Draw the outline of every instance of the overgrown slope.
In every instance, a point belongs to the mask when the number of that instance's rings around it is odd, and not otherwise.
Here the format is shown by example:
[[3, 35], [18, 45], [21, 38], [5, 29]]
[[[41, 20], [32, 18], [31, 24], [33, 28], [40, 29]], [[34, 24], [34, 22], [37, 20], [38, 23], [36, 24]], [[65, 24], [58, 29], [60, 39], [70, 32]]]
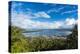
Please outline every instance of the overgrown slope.
[[12, 53], [21, 52], [28, 52], [41, 51], [53, 50], [57, 50], [68, 49], [75, 49], [79, 46], [77, 46], [78, 42], [77, 27], [76, 25], [75, 27], [72, 31], [72, 35], [71, 33], [67, 38], [68, 39], [56, 39], [45, 37], [39, 36], [41, 37], [31, 37], [33, 38], [26, 37], [23, 35], [22, 34], [23, 29], [22, 31], [22, 29], [14, 26], [12, 26], [11, 29], [11, 49], [10, 49]]

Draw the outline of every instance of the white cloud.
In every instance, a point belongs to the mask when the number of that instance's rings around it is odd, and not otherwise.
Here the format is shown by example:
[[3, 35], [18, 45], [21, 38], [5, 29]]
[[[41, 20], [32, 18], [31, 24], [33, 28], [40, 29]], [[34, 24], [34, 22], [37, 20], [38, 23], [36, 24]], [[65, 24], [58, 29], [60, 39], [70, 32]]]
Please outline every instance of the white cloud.
[[11, 20], [12, 24], [13, 25], [23, 28], [36, 28], [37, 30], [37, 28], [41, 29], [45, 29], [58, 28], [59, 27], [59, 23], [55, 22], [47, 22], [35, 21], [31, 20], [30, 17], [26, 16], [25, 14], [21, 14], [20, 12], [20, 14], [14, 13], [13, 12]]
[[26, 8], [27, 11], [33, 11], [29, 8]]
[[63, 20], [63, 25], [60, 27], [65, 28], [73, 28], [76, 23], [77, 19], [76, 21], [74, 18], [66, 18], [64, 22]]
[[76, 20], [73, 18], [68, 18], [65, 20], [66, 24], [67, 25], [71, 25], [75, 24]]
[[47, 11], [47, 13], [55, 12], [59, 12], [61, 10], [65, 8], [63, 7], [57, 9], [53, 8]]
[[69, 10], [71, 11], [66, 11], [60, 14], [63, 14], [61, 15], [68, 13], [72, 13], [78, 11], [76, 10]]
[[[33, 17], [34, 16], [30, 16], [32, 15], [30, 14], [27, 15], [23, 13], [19, 13], [19, 14], [15, 12], [12, 12], [12, 17], [11, 15], [12, 19], [11, 17], [12, 26], [13, 25], [23, 28], [46, 28], [47, 27], [48, 29], [49, 24], [46, 22], [34, 21], [30, 19], [39, 17], [43, 16], [42, 17], [47, 14], [44, 14], [44, 11], [43, 13], [44, 15], [37, 16], [37, 15]], [[41, 13], [40, 12], [40, 14], [41, 14]]]
[[33, 14], [37, 17], [49, 18], [51, 17], [46, 13], [42, 11], [43, 12], [38, 12]]
[[55, 24], [58, 28], [63, 25], [63, 22], [61, 21], [56, 21]]
[[11, 6], [12, 8], [11, 9], [12, 11], [16, 9], [14, 8], [21, 7], [19, 8], [20, 10], [22, 5], [24, 5], [22, 3], [18, 3], [12, 2]]
[[56, 10], [52, 9], [51, 9], [47, 11], [48, 12], [46, 13], [57, 12]]
[[12, 11], [11, 13], [13, 18], [18, 17], [18, 16], [21, 17], [32, 19], [33, 18], [51, 18], [47, 13], [43, 12], [38, 12], [34, 13], [30, 12], [31, 11], [26, 12], [26, 14], [22, 12], [16, 13], [18, 12]]
[[[13, 25], [23, 28], [27, 28], [32, 29], [30, 28], [43, 29], [51, 29], [64, 28], [72, 28], [76, 22], [77, 21], [73, 18], [67, 18], [63, 21], [58, 21], [48, 22], [44, 22], [31, 20], [32, 18], [32, 16], [24, 14], [25, 13], [19, 13], [19, 14], [15, 12], [16, 13], [12, 13], [12, 18], [11, 19], [12, 25]], [[36, 17], [39, 17], [37, 14]], [[40, 13], [39, 14], [40, 16]]]
[[[18, 3], [18, 4], [15, 4], [15, 2], [12, 3], [12, 8], [11, 7], [12, 15], [14, 12], [16, 13], [17, 11], [14, 9], [18, 7], [18, 10], [19, 12], [18, 13], [19, 13], [19, 16], [21, 14], [21, 17], [22, 17], [22, 15], [25, 15], [25, 17], [28, 17], [28, 18], [40, 18], [41, 17], [41, 18], [50, 18], [50, 16], [46, 12], [43, 11], [35, 12], [36, 13], [32, 12], [32, 9], [29, 8], [26, 8], [27, 11], [25, 12], [23, 10], [25, 10], [22, 8], [23, 3]], [[23, 13], [24, 12], [24, 13]], [[26, 13], [26, 14], [25, 14]]]

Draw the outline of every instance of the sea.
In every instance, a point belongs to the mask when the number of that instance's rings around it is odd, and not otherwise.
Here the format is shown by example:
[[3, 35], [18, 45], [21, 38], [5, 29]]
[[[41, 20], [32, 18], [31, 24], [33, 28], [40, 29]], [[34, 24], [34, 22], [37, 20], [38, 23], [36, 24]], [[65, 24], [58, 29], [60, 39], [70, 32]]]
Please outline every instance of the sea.
[[45, 37], [49, 36], [47, 37], [58, 36], [65, 37], [71, 34], [73, 32], [71, 30], [67, 29], [40, 29], [42, 30], [37, 30], [27, 31], [23, 32], [23, 35], [27, 37], [31, 37], [42, 36], [47, 36]]

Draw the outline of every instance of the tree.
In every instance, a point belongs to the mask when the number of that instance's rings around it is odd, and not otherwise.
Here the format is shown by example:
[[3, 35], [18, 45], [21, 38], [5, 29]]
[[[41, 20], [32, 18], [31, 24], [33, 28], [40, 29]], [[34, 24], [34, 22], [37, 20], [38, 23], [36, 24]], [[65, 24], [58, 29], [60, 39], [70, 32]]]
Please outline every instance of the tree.
[[24, 38], [26, 37], [22, 35], [21, 30], [20, 28], [13, 26], [11, 28], [11, 47], [10, 45], [11, 49], [10, 49], [12, 53], [21, 52], [25, 52], [29, 51], [30, 47], [29, 49], [29, 42], [27, 38]]
[[66, 46], [70, 49], [77, 49], [78, 47], [78, 33], [77, 26], [76, 24], [72, 31], [72, 35], [71, 33], [67, 38], [67, 40], [68, 46]]

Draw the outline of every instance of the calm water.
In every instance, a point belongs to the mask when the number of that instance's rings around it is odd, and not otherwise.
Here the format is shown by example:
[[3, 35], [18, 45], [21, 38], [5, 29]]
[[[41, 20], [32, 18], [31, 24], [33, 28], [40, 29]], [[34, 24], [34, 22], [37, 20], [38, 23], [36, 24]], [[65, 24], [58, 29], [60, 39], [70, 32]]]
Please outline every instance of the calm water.
[[22, 34], [29, 37], [30, 35], [30, 37], [33, 36], [65, 36], [71, 34], [72, 32], [68, 30], [60, 30], [48, 29], [43, 29], [45, 30], [35, 31], [29, 32], [25, 32]]

